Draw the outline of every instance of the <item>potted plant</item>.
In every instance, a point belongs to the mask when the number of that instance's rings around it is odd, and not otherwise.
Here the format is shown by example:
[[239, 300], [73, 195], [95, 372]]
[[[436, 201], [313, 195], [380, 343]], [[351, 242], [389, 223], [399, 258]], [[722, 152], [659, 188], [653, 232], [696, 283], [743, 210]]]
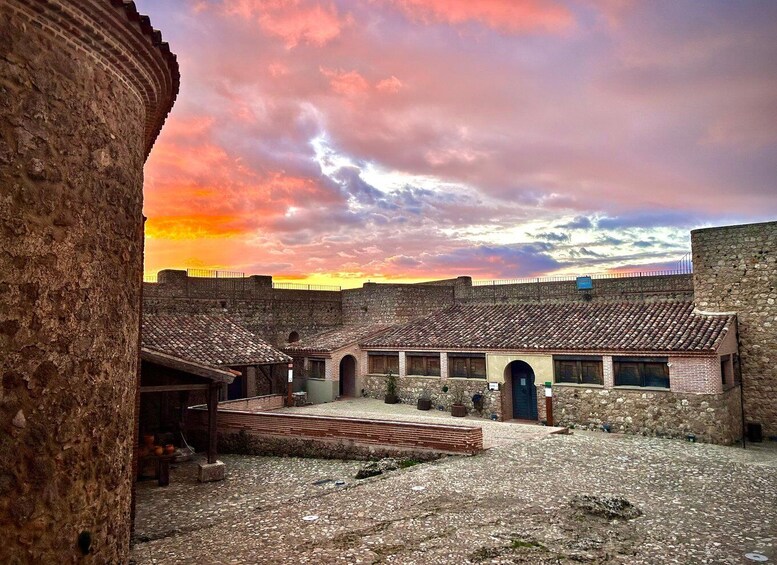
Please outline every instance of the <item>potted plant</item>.
[[424, 388], [422, 391], [420, 396], [417, 401], [417, 409], [427, 411], [431, 409], [432, 403], [431, 399], [430, 394], [427, 388]]
[[467, 409], [464, 403], [465, 391], [463, 385], [460, 383], [456, 383], [451, 388], [452, 400], [451, 411], [451, 415], [455, 417], [464, 417], [467, 413]]
[[384, 398], [384, 402], [388, 404], [395, 404], [398, 402], [396, 377], [391, 370], [387, 373], [386, 388], [386, 393]]

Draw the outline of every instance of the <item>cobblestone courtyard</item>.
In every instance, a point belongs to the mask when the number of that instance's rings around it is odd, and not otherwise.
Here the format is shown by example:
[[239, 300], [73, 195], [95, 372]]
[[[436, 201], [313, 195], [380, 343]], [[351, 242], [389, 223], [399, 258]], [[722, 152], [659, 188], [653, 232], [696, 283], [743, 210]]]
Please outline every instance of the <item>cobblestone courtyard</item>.
[[[364, 480], [353, 479], [363, 462], [223, 455], [229, 477], [221, 483], [197, 484], [195, 462], [183, 464], [172, 471], [170, 487], [160, 488], [153, 482], [139, 483], [135, 540], [132, 556], [136, 563], [539, 563], [753, 563], [744, 554], [756, 552], [777, 563], [777, 451], [773, 443], [741, 448], [592, 432], [557, 435], [530, 433], [521, 427], [500, 436], [490, 449], [475, 457], [449, 457]], [[633, 520], [607, 519], [591, 515], [569, 505], [576, 494], [624, 497], [643, 513]], [[489, 427], [510, 425], [486, 422]], [[484, 437], [495, 433], [484, 428]]]

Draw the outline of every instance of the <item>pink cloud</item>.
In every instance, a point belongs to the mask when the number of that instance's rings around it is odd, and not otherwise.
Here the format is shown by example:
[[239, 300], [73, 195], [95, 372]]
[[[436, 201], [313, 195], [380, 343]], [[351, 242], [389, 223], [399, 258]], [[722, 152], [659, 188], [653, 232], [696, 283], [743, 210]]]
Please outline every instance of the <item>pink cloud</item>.
[[574, 24], [574, 19], [570, 11], [556, 2], [541, 0], [398, 0], [394, 3], [411, 18], [425, 22], [439, 22], [456, 25], [474, 21], [498, 30], [511, 33], [533, 31], [559, 32], [570, 29]]
[[329, 81], [330, 86], [334, 92], [348, 96], [354, 96], [365, 92], [369, 90], [370, 86], [366, 79], [356, 71], [349, 71], [321, 68], [320, 71]]
[[223, 5], [226, 13], [257, 21], [264, 31], [283, 40], [286, 48], [290, 49], [302, 43], [323, 46], [340, 35], [343, 29], [351, 23], [350, 17], [340, 15], [334, 3], [324, 3], [301, 0], [230, 0]]
[[[149, 261], [168, 267], [176, 257], [203, 261], [202, 265], [254, 272], [267, 268], [277, 275], [329, 274], [340, 277], [432, 277], [465, 274], [491, 278], [518, 276], [518, 258], [535, 273], [573, 259], [569, 250], [523, 248], [539, 221], [561, 225], [575, 216], [624, 218], [616, 234], [626, 247], [647, 230], [673, 230], [671, 239], [681, 241], [689, 226], [676, 218], [694, 218], [695, 225], [765, 219], [777, 212], [774, 188], [777, 131], [774, 120], [776, 42], [770, 41], [777, 16], [767, 6], [737, 10], [722, 3], [700, 13], [673, 2], [658, 10], [652, 4], [611, 0], [575, 0], [567, 3], [428, 1], [211, 1], [188, 13], [150, 0], [143, 0], [159, 28], [180, 34], [168, 37], [181, 62], [183, 82], [180, 98], [146, 166], [146, 213], [149, 217]], [[662, 261], [676, 250], [662, 244], [663, 255], [646, 248], [644, 260]], [[640, 209], [656, 214], [647, 227], [634, 219]], [[155, 9], [169, 14], [169, 25], [155, 16]], [[326, 140], [328, 153], [321, 154], [319, 141]], [[632, 264], [644, 259], [617, 255]]]

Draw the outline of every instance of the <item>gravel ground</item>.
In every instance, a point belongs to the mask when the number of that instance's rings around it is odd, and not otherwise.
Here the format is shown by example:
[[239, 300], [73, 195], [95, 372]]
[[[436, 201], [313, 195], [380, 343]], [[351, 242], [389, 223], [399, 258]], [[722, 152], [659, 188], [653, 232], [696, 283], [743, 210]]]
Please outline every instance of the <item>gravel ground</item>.
[[[754, 563], [744, 555], [755, 552], [777, 563], [777, 451], [775, 444], [763, 444], [746, 449], [595, 432], [554, 435], [520, 430], [536, 426], [507, 425], [508, 433], [494, 432], [494, 447], [475, 457], [448, 457], [364, 480], [353, 479], [362, 462], [224, 455], [228, 477], [220, 483], [197, 484], [195, 462], [185, 463], [172, 470], [170, 487], [161, 488], [151, 481], [138, 484], [136, 535], [132, 556], [136, 564], [165, 563], [528, 563]], [[627, 498], [642, 515], [629, 520], [596, 516], [570, 503], [577, 494]], [[484, 421], [485, 427], [506, 425]]]

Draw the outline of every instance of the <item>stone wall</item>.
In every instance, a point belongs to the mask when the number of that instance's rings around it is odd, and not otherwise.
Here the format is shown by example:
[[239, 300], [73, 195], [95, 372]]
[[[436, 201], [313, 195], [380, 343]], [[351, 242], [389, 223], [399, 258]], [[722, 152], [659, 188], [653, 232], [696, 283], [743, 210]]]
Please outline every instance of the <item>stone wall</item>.
[[[138, 367], [143, 238], [142, 191], [144, 160], [174, 100], [178, 85], [177, 63], [159, 34], [128, 4], [99, 0], [40, 2], [4, 0], [0, 4], [0, 244], [0, 497], [0, 563], [124, 563], [128, 561]], [[90, 557], [84, 559], [76, 540], [90, 538]]]
[[337, 291], [274, 289], [270, 276], [253, 276], [241, 278], [222, 278], [188, 277], [185, 271], [168, 270], [160, 272], [158, 283], [144, 283], [143, 312], [152, 313], [182, 313], [227, 314], [238, 323], [263, 337], [276, 346], [281, 346], [286, 343], [291, 332], [297, 332], [300, 337], [305, 337], [326, 329], [342, 325], [341, 293]]
[[777, 222], [764, 223], [695, 230], [691, 234], [694, 269], [695, 302], [698, 309], [704, 311], [732, 311], [737, 313], [744, 403], [747, 422], [761, 423], [765, 436], [777, 436]]
[[[397, 379], [397, 389], [400, 402], [407, 404], [414, 405], [422, 395], [427, 395], [432, 401], [432, 409], [437, 410], [441, 409], [449, 412], [453, 403], [453, 393], [455, 387], [462, 387], [464, 394], [464, 404], [467, 408], [469, 414], [490, 418], [495, 414], [498, 420], [502, 420], [502, 406], [501, 393], [497, 391], [488, 391], [486, 381], [481, 379], [468, 379], [413, 376], [404, 376]], [[384, 399], [386, 388], [386, 377], [382, 375], [364, 375], [362, 379], [365, 397]], [[478, 410], [473, 403], [472, 398], [476, 393], [483, 396], [482, 408]], [[443, 393], [442, 386], [448, 386], [448, 391]]]
[[684, 438], [689, 434], [694, 434], [698, 441], [729, 444], [741, 437], [741, 423], [739, 407], [739, 387], [733, 388], [721, 394], [687, 394], [656, 390], [609, 389], [557, 384], [553, 386], [554, 402], [554, 416], [557, 425], [599, 429], [605, 424], [610, 424], [612, 432], [623, 432], [665, 437]]
[[538, 303], [549, 303], [585, 301], [647, 301], [670, 300], [691, 300], [693, 296], [693, 280], [691, 274], [678, 274], [676, 275], [634, 276], [593, 279], [593, 290], [587, 291], [577, 290], [575, 281], [547, 281], [539, 278], [536, 282], [509, 284], [480, 285], [472, 286], [470, 291], [457, 289], [457, 301], [462, 302], [493, 304]]
[[342, 291], [343, 324], [376, 324], [383, 323], [390, 324], [406, 322], [413, 319], [423, 317], [443, 308], [454, 305], [454, 289], [452, 285], [444, 284], [387, 284], [367, 283], [361, 288]]

